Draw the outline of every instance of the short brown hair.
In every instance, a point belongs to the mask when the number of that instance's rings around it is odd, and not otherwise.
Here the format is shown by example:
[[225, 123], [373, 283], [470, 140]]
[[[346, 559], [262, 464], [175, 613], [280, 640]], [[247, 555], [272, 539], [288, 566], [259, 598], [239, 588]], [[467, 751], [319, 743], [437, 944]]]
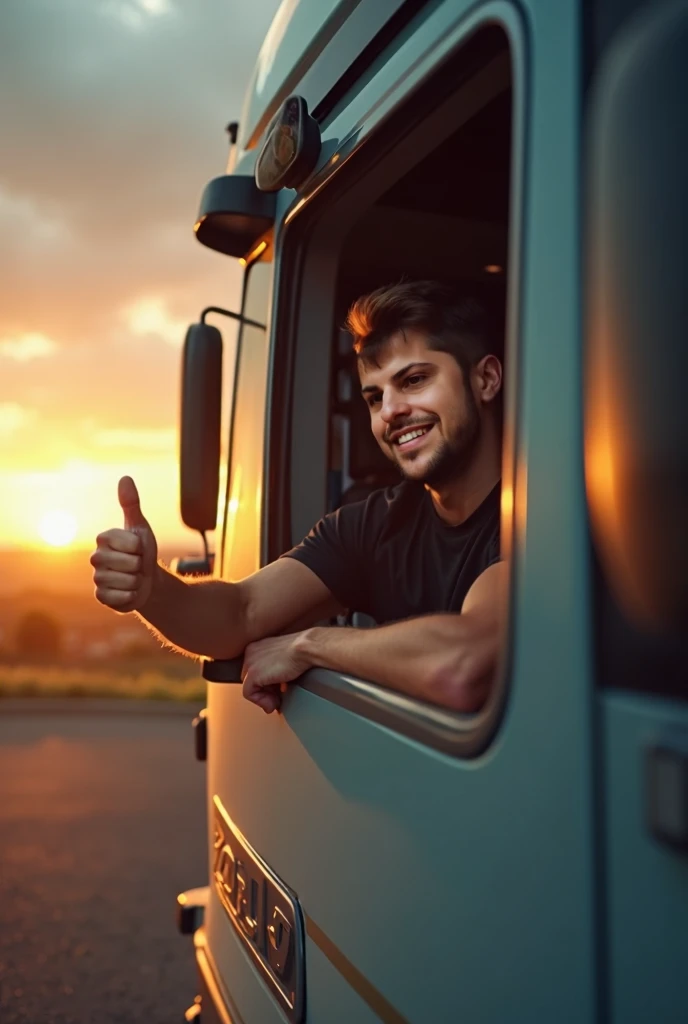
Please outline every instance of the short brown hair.
[[349, 311], [346, 327], [353, 337], [355, 354], [366, 363], [376, 364], [380, 351], [394, 334], [410, 329], [420, 330], [427, 334], [429, 348], [450, 353], [466, 374], [484, 355], [493, 354], [501, 358], [504, 328], [501, 316], [490, 311], [476, 298], [460, 292], [453, 286], [434, 281], [404, 281], [380, 288], [356, 300]]

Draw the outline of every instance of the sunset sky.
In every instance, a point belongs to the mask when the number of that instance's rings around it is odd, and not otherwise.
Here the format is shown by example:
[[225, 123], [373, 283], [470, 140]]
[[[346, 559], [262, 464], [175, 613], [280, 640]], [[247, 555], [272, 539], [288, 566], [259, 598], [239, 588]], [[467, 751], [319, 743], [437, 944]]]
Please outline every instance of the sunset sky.
[[0, 376], [0, 547], [41, 546], [41, 533], [65, 538], [76, 528], [73, 545], [92, 547], [96, 532], [120, 524], [115, 485], [124, 472], [136, 478], [144, 510], [163, 544], [195, 545], [178, 514], [177, 430], [180, 351], [187, 323], [197, 319], [203, 305], [230, 303], [239, 281], [239, 265], [201, 247], [191, 232], [202, 190], [208, 180], [224, 171], [227, 155], [226, 123], [240, 117], [244, 90], [264, 36], [280, 0], [5, 0], [0, 11], [0, 229], [1, 233]]

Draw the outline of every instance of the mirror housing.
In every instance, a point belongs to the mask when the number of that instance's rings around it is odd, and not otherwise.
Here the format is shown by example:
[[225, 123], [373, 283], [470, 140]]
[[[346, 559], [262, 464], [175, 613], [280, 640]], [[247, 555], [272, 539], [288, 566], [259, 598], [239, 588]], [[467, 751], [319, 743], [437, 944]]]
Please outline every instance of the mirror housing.
[[251, 253], [260, 239], [273, 227], [275, 216], [275, 196], [259, 191], [252, 176], [230, 174], [218, 177], [210, 181], [203, 192], [198, 216], [194, 229], [197, 238], [204, 245], [223, 254], [244, 259]]
[[203, 533], [214, 530], [216, 525], [219, 488], [221, 425], [222, 357], [222, 335], [216, 327], [202, 322], [193, 324], [188, 329], [183, 348], [182, 369], [180, 447], [180, 495], [181, 517], [186, 526]]
[[613, 594], [628, 616], [637, 624], [660, 632], [684, 628], [688, 617], [688, 297], [685, 251], [688, 234], [688, 123], [684, 106], [688, 90], [688, 11], [684, 4], [657, 4], [632, 19], [604, 59], [592, 94], [588, 181], [585, 454], [586, 482], [596, 547]]

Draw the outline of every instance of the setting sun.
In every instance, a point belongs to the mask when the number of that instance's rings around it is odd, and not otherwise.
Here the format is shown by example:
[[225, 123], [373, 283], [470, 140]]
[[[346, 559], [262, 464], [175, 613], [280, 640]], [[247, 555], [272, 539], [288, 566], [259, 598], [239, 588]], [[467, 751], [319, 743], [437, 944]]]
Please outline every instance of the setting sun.
[[77, 532], [77, 520], [71, 513], [61, 510], [53, 510], [43, 515], [38, 528], [41, 539], [52, 547], [65, 547], [73, 541]]

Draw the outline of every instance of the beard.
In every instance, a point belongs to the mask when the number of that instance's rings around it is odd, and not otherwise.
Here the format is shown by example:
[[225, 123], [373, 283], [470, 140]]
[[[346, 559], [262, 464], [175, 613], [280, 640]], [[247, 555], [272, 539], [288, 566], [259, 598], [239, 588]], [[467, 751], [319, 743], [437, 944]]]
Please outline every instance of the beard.
[[481, 431], [481, 421], [476, 401], [470, 389], [466, 389], [466, 414], [464, 422], [447, 438], [441, 438], [436, 449], [420, 475], [413, 472], [413, 460], [401, 462], [395, 455], [394, 460], [399, 471], [405, 479], [419, 481], [437, 491], [460, 478], [472, 462], [476, 453]]

